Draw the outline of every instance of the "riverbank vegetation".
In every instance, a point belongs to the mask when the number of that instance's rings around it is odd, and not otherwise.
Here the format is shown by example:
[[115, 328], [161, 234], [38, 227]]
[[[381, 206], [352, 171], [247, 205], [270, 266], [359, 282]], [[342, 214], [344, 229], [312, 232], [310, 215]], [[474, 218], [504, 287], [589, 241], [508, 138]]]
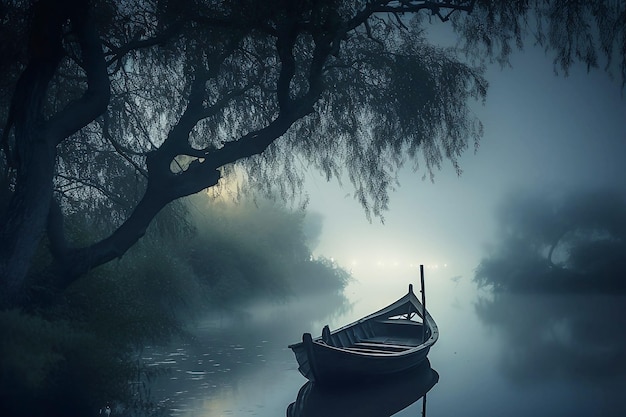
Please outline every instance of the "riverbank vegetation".
[[[137, 354], [143, 345], [165, 343], [177, 336], [183, 336], [190, 320], [208, 309], [232, 309], [253, 298], [270, 297], [278, 300], [305, 292], [320, 291], [340, 292], [349, 280], [349, 274], [329, 260], [313, 258], [307, 242], [316, 240], [316, 235], [305, 235], [307, 217], [304, 211], [290, 211], [283, 205], [267, 201], [243, 201], [237, 204], [209, 199], [204, 196], [197, 196], [162, 213], [141, 242], [120, 259], [94, 270], [59, 294], [44, 298], [45, 288], [38, 289], [37, 299], [47, 301], [29, 310], [10, 309], [0, 312], [0, 325], [3, 335], [0, 345], [0, 407], [5, 415], [95, 415], [106, 402], [123, 406], [127, 415], [157, 410], [149, 395], [149, 382], [156, 373], [144, 366]], [[75, 221], [83, 227], [72, 231], [76, 238], [98, 232], [96, 223]], [[40, 252], [44, 265], [45, 251], [43, 247]]]

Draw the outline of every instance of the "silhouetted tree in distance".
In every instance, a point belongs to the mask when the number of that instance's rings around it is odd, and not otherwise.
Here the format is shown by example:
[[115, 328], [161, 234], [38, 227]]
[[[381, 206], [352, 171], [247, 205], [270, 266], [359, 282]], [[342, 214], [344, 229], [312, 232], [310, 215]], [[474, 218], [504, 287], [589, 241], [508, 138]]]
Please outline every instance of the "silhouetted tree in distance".
[[476, 271], [475, 280], [482, 286], [489, 286], [498, 291], [525, 292], [626, 292], [626, 279], [623, 274], [626, 264], [626, 199], [621, 191], [610, 189], [592, 189], [549, 194], [545, 192], [516, 192], [507, 197], [499, 212], [500, 235], [492, 254], [482, 260]]
[[[564, 3], [556, 1], [392, 1], [286, 0], [267, 2], [251, 0], [202, 1], [188, 0], [43, 0], [2, 3], [0, 113], [5, 121], [2, 129], [0, 250], [1, 304], [17, 304], [28, 288], [41, 285], [62, 290], [86, 271], [121, 256], [142, 237], [155, 215], [170, 202], [214, 186], [238, 164], [243, 167], [253, 188], [292, 196], [302, 183], [302, 167], [313, 167], [329, 178], [345, 175], [355, 187], [354, 195], [369, 214], [380, 215], [386, 208], [395, 170], [409, 160], [416, 165], [421, 159], [431, 174], [447, 158], [458, 169], [457, 158], [472, 142], [476, 147], [483, 128], [467, 109], [469, 99], [484, 100], [487, 87], [480, 65], [486, 58], [502, 61], [530, 34], [555, 53], [557, 67], [566, 71], [576, 60], [595, 67], [602, 53], [611, 65], [624, 54], [624, 6], [612, 1]], [[433, 19], [450, 19], [475, 67], [450, 50], [430, 44], [423, 30]], [[63, 218], [78, 211], [92, 222], [110, 222], [108, 232], [81, 246], [65, 238]], [[34, 254], [44, 234], [54, 261], [48, 273], [26, 280]], [[624, 60], [616, 64], [624, 76]]]

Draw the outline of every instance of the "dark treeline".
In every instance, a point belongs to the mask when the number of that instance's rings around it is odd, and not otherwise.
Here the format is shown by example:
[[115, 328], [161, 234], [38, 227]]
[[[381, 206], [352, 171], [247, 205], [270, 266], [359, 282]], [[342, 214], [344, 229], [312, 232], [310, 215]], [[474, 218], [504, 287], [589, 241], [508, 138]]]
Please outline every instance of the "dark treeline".
[[[173, 206], [161, 214], [140, 243], [119, 260], [92, 271], [60, 294], [44, 298], [45, 288], [41, 288], [33, 297], [46, 302], [29, 310], [10, 309], [0, 312], [0, 326], [3, 336], [0, 342], [0, 409], [3, 415], [19, 416], [48, 415], [96, 415], [99, 407], [108, 402], [125, 406], [127, 415], [157, 410], [148, 395], [150, 380], [156, 373], [138, 360], [136, 354], [144, 344], [166, 343], [176, 336], [184, 336], [186, 323], [209, 309], [228, 309], [256, 297], [282, 297], [315, 290], [337, 292], [345, 286], [350, 275], [327, 259], [314, 259], [307, 244], [308, 239], [315, 240], [315, 235], [305, 235], [306, 217], [303, 211], [292, 212], [277, 204], [266, 202], [209, 202], [209, 198], [197, 196], [194, 200]], [[89, 223], [83, 219], [82, 226], [71, 231], [74, 238], [99, 232], [97, 223]], [[41, 265], [47, 264], [44, 247], [39, 256]], [[42, 273], [35, 266], [33, 274]]]
[[503, 344], [499, 359], [500, 366], [507, 376], [518, 383], [536, 386], [558, 379], [584, 382], [603, 387], [607, 410], [597, 410], [598, 415], [618, 415], [608, 409], [624, 409], [616, 404], [622, 394], [615, 388], [624, 386], [620, 381], [626, 381], [626, 363], [623, 352], [626, 345], [625, 327], [626, 265], [626, 200], [622, 190], [606, 188], [536, 191], [531, 192], [518, 190], [509, 194], [498, 211], [499, 229], [498, 238], [490, 254], [482, 260], [476, 271], [475, 282], [481, 287], [493, 290], [476, 304], [476, 312], [481, 321], [497, 331]]
[[626, 266], [626, 199], [619, 190], [605, 188], [572, 191], [536, 192], [516, 192], [509, 195], [498, 213], [499, 225], [499, 239], [490, 255], [482, 260], [476, 271], [475, 280], [480, 286], [486, 286], [500, 292], [605, 293], [626, 292], [626, 280], [623, 273]]

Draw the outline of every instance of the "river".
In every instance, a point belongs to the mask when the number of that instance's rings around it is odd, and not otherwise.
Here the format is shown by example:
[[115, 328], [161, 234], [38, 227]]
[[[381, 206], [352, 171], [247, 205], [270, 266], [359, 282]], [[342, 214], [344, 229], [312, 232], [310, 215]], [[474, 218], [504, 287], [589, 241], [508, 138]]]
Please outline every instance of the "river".
[[[357, 405], [397, 402], [402, 409], [381, 411], [380, 416], [419, 416], [425, 409], [427, 416], [626, 416], [626, 320], [626, 297], [604, 295], [495, 295], [476, 289], [469, 273], [459, 274], [446, 266], [426, 268], [427, 307], [439, 326], [440, 338], [430, 351], [429, 360], [440, 380], [426, 394], [426, 402], [406, 387], [419, 387], [413, 379], [397, 388], [363, 390], [361, 394], [339, 395], [345, 402], [353, 401], [354, 413], [349, 404], [339, 414], [347, 416], [364, 415]], [[278, 302], [257, 303], [239, 311], [198, 320], [192, 339], [174, 345], [169, 349], [146, 347], [142, 355], [147, 365], [165, 372], [151, 384], [152, 396], [167, 408], [169, 415], [180, 417], [262, 416], [285, 416], [288, 405], [295, 401], [307, 380], [298, 373], [296, 360], [287, 345], [300, 340], [303, 332], [319, 335], [324, 324], [329, 324], [332, 329], [348, 323], [389, 304], [407, 291], [409, 282], [419, 285], [418, 268], [388, 268], [361, 274], [340, 294], [303, 295]]]

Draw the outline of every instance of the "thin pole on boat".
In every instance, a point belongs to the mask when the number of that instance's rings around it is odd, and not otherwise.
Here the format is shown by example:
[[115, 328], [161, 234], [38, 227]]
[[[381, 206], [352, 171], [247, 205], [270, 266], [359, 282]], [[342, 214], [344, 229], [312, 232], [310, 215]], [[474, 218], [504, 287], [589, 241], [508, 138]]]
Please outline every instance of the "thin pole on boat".
[[426, 395], [425, 393], [422, 399], [422, 417], [426, 417]]
[[423, 344], [426, 340], [426, 303], [425, 296], [424, 273], [424, 266], [420, 264], [420, 275], [421, 287], [422, 309], [422, 319], [423, 323], [422, 328], [422, 342]]

